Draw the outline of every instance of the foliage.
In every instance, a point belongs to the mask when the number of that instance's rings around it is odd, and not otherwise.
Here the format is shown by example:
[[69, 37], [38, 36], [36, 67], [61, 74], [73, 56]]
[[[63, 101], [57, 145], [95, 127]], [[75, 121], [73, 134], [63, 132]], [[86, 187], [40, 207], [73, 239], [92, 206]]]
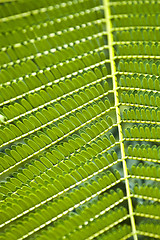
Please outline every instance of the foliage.
[[0, 155], [0, 240], [10, 240], [35, 239], [39, 240], [60, 239], [78, 240], [105, 239], [119, 240], [132, 239], [160, 239], [160, 144], [160, 55], [159, 51], [160, 29], [159, 24], [160, 1], [152, 1], [78, 0], [69, 1], [65, 0], [27, 0], [1, 1], [0, 9]]

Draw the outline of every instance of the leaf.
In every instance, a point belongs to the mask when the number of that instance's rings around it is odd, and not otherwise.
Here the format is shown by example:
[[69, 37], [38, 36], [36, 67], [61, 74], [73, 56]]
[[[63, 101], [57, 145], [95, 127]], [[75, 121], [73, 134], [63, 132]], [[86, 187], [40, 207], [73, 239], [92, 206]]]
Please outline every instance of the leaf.
[[0, 37], [0, 148], [0, 224], [1, 234], [0, 239], [36, 239], [40, 240], [59, 239], [103, 239], [127, 239], [160, 238], [159, 226], [160, 172], [160, 126], [160, 99], [159, 95], [160, 49], [159, 13], [160, 7], [158, 1], [132, 1], [98, 0], [66, 1], [57, 0], [55, 4], [50, 1], [29, 1], [19, 0], [0, 3], [1, 20]]

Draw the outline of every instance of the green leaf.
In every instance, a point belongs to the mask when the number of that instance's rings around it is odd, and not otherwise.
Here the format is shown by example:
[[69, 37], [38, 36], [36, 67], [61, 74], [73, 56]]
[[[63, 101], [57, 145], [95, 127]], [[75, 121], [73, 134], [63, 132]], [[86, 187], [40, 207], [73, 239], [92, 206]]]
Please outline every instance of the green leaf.
[[40, 240], [59, 239], [93, 239], [102, 240], [111, 239], [148, 238], [159, 239], [159, 207], [160, 191], [159, 187], [160, 171], [159, 165], [160, 161], [160, 129], [159, 125], [160, 119], [159, 74], [160, 70], [159, 41], [160, 37], [159, 24], [159, 2], [133, 1], [98, 0], [66, 1], [57, 0], [55, 5], [50, 1], [21, 1], [1, 1], [0, 6], [0, 20], [1, 24], [0, 33], [0, 171], [0, 228], [1, 234], [0, 239], [36, 239]]

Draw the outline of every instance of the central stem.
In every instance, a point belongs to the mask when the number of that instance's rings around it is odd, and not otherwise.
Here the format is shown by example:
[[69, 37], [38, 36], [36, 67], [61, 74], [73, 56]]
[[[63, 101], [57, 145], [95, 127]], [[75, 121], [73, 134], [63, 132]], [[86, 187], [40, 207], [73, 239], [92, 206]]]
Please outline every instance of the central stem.
[[114, 60], [114, 56], [113, 39], [112, 29], [111, 16], [110, 8], [109, 4], [109, 0], [103, 0], [105, 14], [106, 24], [108, 35], [108, 40], [109, 52], [111, 68], [111, 73], [113, 81], [113, 87], [115, 104], [117, 120], [117, 123], [119, 135], [119, 139], [121, 152], [121, 156], [122, 160], [124, 177], [125, 181], [126, 191], [128, 202], [129, 213], [131, 222], [132, 229], [132, 233], [134, 238], [134, 240], [138, 240], [135, 221], [133, 210], [132, 200], [131, 198], [129, 182], [128, 177], [128, 173], [126, 161], [125, 150], [123, 139], [123, 135], [121, 123], [120, 107], [118, 106], [120, 105], [119, 100], [118, 88], [118, 84], [116, 76], [116, 68]]

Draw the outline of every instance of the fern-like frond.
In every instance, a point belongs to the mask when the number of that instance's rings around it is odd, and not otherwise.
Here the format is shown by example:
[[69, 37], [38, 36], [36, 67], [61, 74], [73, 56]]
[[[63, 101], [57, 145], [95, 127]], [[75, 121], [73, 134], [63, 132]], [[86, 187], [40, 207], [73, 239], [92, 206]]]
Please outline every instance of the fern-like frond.
[[40, 240], [61, 239], [80, 240], [103, 239], [121, 240], [132, 239], [136, 240], [153, 239], [160, 239], [160, 103], [160, 47], [159, 43], [160, 37], [159, 15], [160, 7], [159, 1], [153, 1], [79, 0], [70, 1], [66, 0], [12, 1], [0, 1], [0, 159], [0, 240], [12, 240], [35, 239]]

